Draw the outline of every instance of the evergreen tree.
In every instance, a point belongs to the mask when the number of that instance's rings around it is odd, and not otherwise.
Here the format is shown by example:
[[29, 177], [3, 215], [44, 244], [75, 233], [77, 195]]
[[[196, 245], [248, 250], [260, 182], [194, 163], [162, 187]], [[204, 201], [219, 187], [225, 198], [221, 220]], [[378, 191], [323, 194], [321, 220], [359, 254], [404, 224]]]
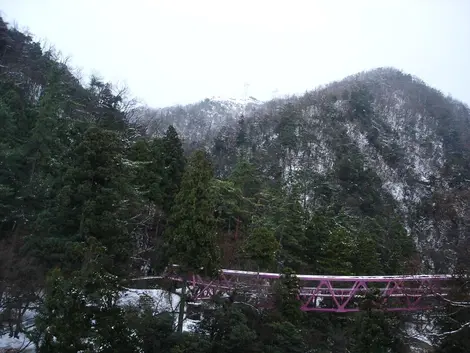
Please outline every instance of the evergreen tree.
[[[210, 188], [213, 176], [212, 165], [203, 151], [196, 151], [192, 156], [184, 173], [180, 190], [176, 197], [169, 223], [169, 227], [165, 232], [167, 255], [171, 264], [179, 264], [183, 279], [190, 273], [201, 273], [212, 276], [216, 275], [220, 267], [220, 256], [215, 225], [214, 210], [214, 201], [211, 196]], [[180, 315], [178, 325], [178, 331], [182, 331], [183, 312], [185, 299], [186, 281], [184, 281], [180, 304]]]
[[133, 182], [138, 188], [140, 193], [149, 201], [156, 205], [161, 205], [163, 201], [161, 186], [164, 169], [161, 141], [159, 138], [155, 138], [149, 141], [144, 138], [140, 138], [132, 145], [129, 151], [129, 158], [133, 163]]
[[402, 224], [394, 217], [390, 217], [384, 221], [378, 217], [377, 218], [378, 229], [375, 225], [376, 232], [374, 233], [379, 235], [382, 246], [379, 250], [381, 254], [381, 262], [385, 273], [402, 274], [409, 273], [409, 264], [416, 254], [416, 249], [412, 239], [407, 233]]
[[162, 141], [162, 149], [164, 169], [163, 178], [161, 188], [163, 195], [163, 209], [168, 217], [171, 213], [175, 198], [179, 190], [185, 166], [185, 159], [182, 144], [174, 127], [170, 124]]
[[297, 124], [297, 112], [296, 108], [292, 103], [288, 103], [282, 108], [281, 115], [279, 123], [276, 128], [275, 132], [278, 134], [279, 138], [280, 145], [287, 150], [292, 150], [296, 148], [297, 142], [296, 130]]
[[264, 337], [262, 337], [264, 352], [281, 353], [285, 352], [300, 353], [305, 352], [306, 349], [303, 337], [299, 328], [289, 322], [274, 322], [270, 323], [267, 323], [264, 332]]
[[208, 337], [211, 347], [211, 352], [220, 352], [235, 353], [243, 351], [248, 353], [258, 351], [257, 333], [253, 328], [248, 318], [241, 309], [233, 305], [230, 305], [217, 308], [213, 314], [203, 319], [196, 331], [203, 337]]
[[354, 250], [352, 238], [348, 231], [342, 227], [339, 227], [332, 229], [328, 240], [326, 244], [324, 253], [320, 259], [320, 266], [322, 267], [326, 274], [347, 275], [352, 275], [353, 268], [352, 267], [352, 255]]
[[299, 201], [298, 194], [295, 192], [291, 192], [284, 200], [280, 212], [281, 214], [279, 218], [278, 236], [281, 249], [279, 253], [280, 261], [282, 265], [293, 269], [296, 271], [305, 271], [307, 266], [306, 261], [305, 247], [307, 243], [305, 221], [305, 212]]
[[307, 260], [306, 260], [309, 265], [308, 272], [319, 274], [324, 274], [325, 270], [320, 262], [326, 248], [326, 245], [329, 237], [332, 216], [319, 211], [317, 211], [311, 216], [306, 229], [306, 237], [308, 241], [305, 249]]
[[115, 273], [123, 269], [133, 251], [134, 245], [126, 220], [131, 211], [133, 196], [129, 186], [127, 178], [129, 174], [123, 160], [123, 148], [119, 133], [100, 129], [96, 127], [92, 127], [86, 131], [83, 139], [73, 151], [72, 155], [75, 159], [72, 165], [67, 169], [55, 200], [55, 205], [52, 210], [45, 210], [40, 226], [41, 232], [34, 236], [28, 246], [47, 267], [51, 268], [60, 263], [64, 270], [70, 270], [77, 267], [77, 259], [66, 255], [75, 242], [83, 242], [89, 237], [94, 237], [107, 248], [108, 267]]
[[[390, 352], [390, 350], [393, 346], [397, 332], [390, 332], [389, 322], [384, 313], [370, 311], [366, 313], [361, 313], [359, 317], [355, 322], [356, 328], [354, 331], [354, 336], [353, 353], [385, 353]], [[398, 350], [393, 350], [394, 352], [398, 352]]]
[[214, 179], [210, 190], [215, 204], [216, 216], [219, 225], [222, 229], [231, 231], [234, 227], [236, 232], [238, 231], [236, 223], [242, 220], [248, 220], [250, 214], [248, 208], [250, 207], [251, 201], [243, 196], [240, 188], [236, 187], [233, 182], [229, 180], [225, 181], [225, 180]]
[[243, 196], [250, 199], [255, 197], [261, 190], [262, 186], [262, 182], [261, 177], [255, 166], [252, 163], [245, 159], [239, 159], [237, 162], [230, 178], [234, 183], [238, 187], [242, 190]]
[[380, 259], [380, 255], [378, 249], [379, 248], [377, 240], [373, 234], [370, 234], [366, 229], [358, 234], [356, 242], [356, 248], [354, 251], [354, 256], [353, 267], [355, 275], [378, 275], [382, 274]]
[[53, 270], [47, 282], [45, 301], [36, 319], [36, 327], [38, 340], [39, 352], [76, 352], [81, 350], [87, 352], [131, 352], [139, 344], [126, 323], [123, 309], [117, 306], [119, 287], [117, 278], [106, 271], [102, 263], [102, 256], [106, 250], [91, 238], [88, 247], [81, 247], [84, 257], [83, 267], [66, 278], [59, 269]]
[[265, 227], [255, 227], [245, 240], [243, 247], [243, 251], [247, 259], [251, 260], [256, 266], [258, 270], [270, 270], [274, 264], [277, 253], [279, 249], [279, 245], [272, 231]]
[[306, 232], [308, 241], [306, 248], [306, 253], [308, 257], [308, 263], [311, 264], [312, 270], [315, 274], [336, 275], [353, 275], [353, 256], [356, 249], [354, 237], [348, 227], [350, 226], [341, 214], [336, 215], [324, 210], [314, 214], [310, 220]]
[[203, 151], [197, 151], [192, 156], [183, 177], [180, 190], [176, 197], [169, 223], [169, 228], [165, 235], [167, 240], [167, 246], [171, 262], [179, 265], [183, 271], [200, 272], [210, 275], [217, 273], [219, 260], [214, 214], [214, 203], [210, 193], [213, 171], [209, 160]]
[[[42, 352], [284, 352], [409, 352], [402, 334], [412, 315], [383, 313], [376, 293], [368, 293], [357, 315], [303, 315], [299, 310], [297, 277], [287, 267], [306, 273], [332, 275], [388, 275], [419, 273], [424, 265], [418, 255], [431, 262], [436, 272], [448, 273], [450, 268], [458, 268], [454, 289], [428, 315], [438, 326], [431, 332], [438, 353], [469, 352], [469, 335], [468, 244], [464, 241], [469, 233], [470, 112], [467, 106], [442, 95], [411, 76], [385, 68], [363, 73], [302, 96], [268, 102], [233, 124], [222, 126], [215, 137], [208, 125], [207, 109], [225, 109], [223, 104], [208, 101], [188, 108], [169, 108], [152, 120], [149, 130], [137, 115], [130, 124], [132, 105], [123, 92], [95, 77], [85, 86], [73, 75], [60, 55], [44, 48], [31, 37], [0, 20], [0, 316], [11, 336], [17, 338], [28, 330], [21, 316], [33, 307], [39, 306], [35, 331], [29, 335]], [[284, 271], [274, 294], [275, 307], [267, 310], [234, 299], [207, 310], [197, 332], [174, 333], [172, 313], [155, 313], [155, 308], [141, 304], [124, 310], [118, 303], [121, 280], [157, 270], [169, 260], [180, 264], [183, 277], [193, 272], [212, 277], [220, 266], [218, 244], [236, 257], [238, 269]], [[165, 129], [169, 121], [182, 128], [189, 141], [184, 148], [174, 126], [170, 126], [162, 138], [150, 138], [159, 122]], [[214, 178], [208, 156], [199, 150], [193, 155], [186, 171], [184, 154], [196, 148], [211, 150], [216, 169]], [[422, 176], [421, 164], [438, 166], [428, 180]], [[181, 332], [187, 284], [183, 284], [179, 326]], [[403, 184], [403, 195], [385, 190]], [[391, 179], [384, 171], [382, 160], [391, 168]], [[233, 264], [233, 258], [224, 255], [224, 262]]]
[[277, 290], [276, 297], [276, 306], [280, 313], [283, 320], [286, 320], [295, 325], [299, 325], [303, 317], [303, 313], [300, 309], [299, 294], [300, 296], [300, 286], [298, 278], [295, 276], [295, 272], [289, 268], [285, 268], [282, 273]]

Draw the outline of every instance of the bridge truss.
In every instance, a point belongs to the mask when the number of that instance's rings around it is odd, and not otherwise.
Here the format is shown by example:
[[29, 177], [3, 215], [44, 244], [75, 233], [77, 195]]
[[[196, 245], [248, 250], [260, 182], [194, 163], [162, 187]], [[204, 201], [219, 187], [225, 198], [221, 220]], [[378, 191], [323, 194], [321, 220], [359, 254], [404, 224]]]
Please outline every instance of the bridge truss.
[[[300, 284], [300, 291], [298, 297], [302, 311], [346, 313], [360, 311], [367, 299], [370, 307], [386, 311], [414, 311], [430, 309], [435, 306], [440, 297], [445, 297], [449, 290], [449, 284], [452, 279], [451, 275], [415, 275], [393, 276], [338, 276], [296, 275]], [[199, 302], [214, 299], [215, 297], [247, 302], [258, 307], [268, 307], [273, 303], [274, 285], [282, 276], [277, 273], [264, 273], [223, 269], [218, 277], [214, 279], [205, 279], [197, 275], [188, 276], [185, 281], [179, 276], [174, 273], [168, 273], [162, 277], [180, 285], [185, 282], [189, 302]]]

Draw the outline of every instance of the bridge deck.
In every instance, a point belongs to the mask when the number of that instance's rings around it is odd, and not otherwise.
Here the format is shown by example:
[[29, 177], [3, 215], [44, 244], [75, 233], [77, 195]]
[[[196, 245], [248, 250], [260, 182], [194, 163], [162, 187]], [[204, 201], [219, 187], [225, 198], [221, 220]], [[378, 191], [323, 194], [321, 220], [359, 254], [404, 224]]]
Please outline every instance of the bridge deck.
[[[447, 295], [449, 288], [446, 284], [454, 278], [450, 275], [403, 275], [381, 276], [335, 276], [313, 275], [296, 275], [300, 283], [298, 299], [302, 311], [333, 312], [354, 312], [359, 311], [361, 306], [367, 298], [375, 307], [385, 311], [406, 311], [425, 310], [436, 304], [436, 300]], [[272, 300], [273, 284], [283, 276], [278, 273], [272, 273], [222, 269], [218, 278], [208, 279], [195, 275], [187, 277], [187, 288], [191, 300], [197, 302], [211, 299], [215, 296], [228, 297], [236, 295], [256, 305], [264, 306]], [[161, 276], [140, 278], [141, 280], [148, 279], [170, 280], [181, 285], [184, 280], [174, 272]], [[372, 300], [369, 295], [375, 292]]]

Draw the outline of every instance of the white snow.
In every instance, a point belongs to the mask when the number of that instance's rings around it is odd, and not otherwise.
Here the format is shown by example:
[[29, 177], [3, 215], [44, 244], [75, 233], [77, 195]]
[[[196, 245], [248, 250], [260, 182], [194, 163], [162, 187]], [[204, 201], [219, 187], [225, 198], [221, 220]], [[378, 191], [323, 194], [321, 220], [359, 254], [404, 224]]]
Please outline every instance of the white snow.
[[[424, 334], [426, 333], [430, 334], [432, 332], [416, 323], [410, 322], [406, 324], [406, 326], [405, 330], [411, 339], [412, 338], [432, 347], [432, 343], [429, 338], [430, 337]], [[431, 327], [434, 323], [432, 319], [431, 322], [422, 315], [418, 315], [417, 317], [418, 321], [424, 322], [428, 322], [428, 326]]]
[[[400, 275], [378, 276], [340, 276], [318, 275], [300, 275], [294, 275], [301, 280], [317, 281], [326, 280], [346, 281], [367, 280], [371, 281], [392, 280], [394, 279], [401, 280], [434, 279], [437, 280], [447, 280], [452, 278], [452, 275], [426, 275], [422, 274], [418, 275]], [[220, 271], [225, 275], [233, 275], [275, 279], [280, 277], [282, 275], [278, 273], [255, 272], [251, 271], [232, 270], [228, 269], [224, 269]]]
[[228, 97], [218, 96], [212, 96], [214, 97], [206, 98], [212, 101], [222, 102], [226, 102], [239, 105], [250, 104], [248, 103], [255, 104], [261, 104], [264, 102], [257, 100], [257, 99], [253, 97], [241, 98]]
[[[160, 289], [126, 289], [122, 294], [118, 300], [117, 304], [121, 306], [138, 306], [140, 297], [146, 297], [151, 298], [155, 312], [170, 312], [175, 314], [175, 326], [177, 322], [177, 314], [180, 298], [177, 294], [170, 293]], [[31, 353], [35, 351], [33, 344], [29, 340], [24, 333], [20, 333], [18, 339], [16, 338], [9, 337], [8, 332], [0, 336], [0, 353], [5, 349], [26, 349], [22, 352]], [[25, 312], [23, 324], [26, 327], [33, 328], [33, 325], [35, 313], [34, 311], [29, 310]], [[192, 331], [194, 326], [198, 321], [187, 318], [185, 312], [183, 327], [183, 331]]]
[[4, 336], [0, 336], [0, 352], [6, 351], [8, 349], [16, 349], [18, 350], [25, 349], [21, 351], [26, 353], [30, 352], [34, 352], [35, 351], [34, 346], [29, 340], [23, 333], [19, 333], [19, 338], [8, 337], [10, 336], [7, 334], [2, 335]]
[[[171, 293], [161, 289], [128, 289], [123, 292], [117, 303], [119, 305], [128, 305], [135, 306], [139, 304], [139, 299], [146, 296], [152, 299], [155, 312], [170, 312], [175, 314], [175, 326], [177, 322], [177, 312], [179, 308], [180, 299], [179, 295]], [[185, 312], [183, 326], [183, 331], [192, 331], [192, 326], [198, 322], [187, 318]]]
[[176, 311], [179, 303], [179, 295], [169, 293], [159, 289], [128, 289], [123, 292], [117, 303], [119, 305], [138, 305], [140, 298], [146, 296], [152, 299], [156, 311]]

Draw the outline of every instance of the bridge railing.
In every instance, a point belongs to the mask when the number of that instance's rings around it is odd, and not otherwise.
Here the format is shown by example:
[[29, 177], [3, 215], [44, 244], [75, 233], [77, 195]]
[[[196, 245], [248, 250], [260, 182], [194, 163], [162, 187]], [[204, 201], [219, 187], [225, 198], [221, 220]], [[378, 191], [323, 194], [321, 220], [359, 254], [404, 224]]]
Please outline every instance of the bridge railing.
[[[376, 308], [387, 311], [412, 311], [429, 309], [436, 304], [436, 300], [442, 296], [446, 296], [449, 290], [449, 284], [453, 277], [449, 275], [406, 275], [384, 276], [334, 276], [312, 275], [295, 275], [299, 279], [300, 287], [299, 299], [301, 310], [306, 311], [331, 312], [358, 312], [366, 299]], [[274, 291], [273, 284], [280, 279], [282, 275], [277, 273], [258, 272], [222, 269], [218, 277], [210, 280], [197, 275], [191, 275], [187, 277], [187, 291], [192, 301], [202, 301], [211, 299], [215, 297], [237, 297], [260, 306], [269, 305]], [[176, 272], [171, 270], [161, 277], [176, 283], [182, 283], [182, 279]], [[371, 292], [375, 295], [371, 298]]]

